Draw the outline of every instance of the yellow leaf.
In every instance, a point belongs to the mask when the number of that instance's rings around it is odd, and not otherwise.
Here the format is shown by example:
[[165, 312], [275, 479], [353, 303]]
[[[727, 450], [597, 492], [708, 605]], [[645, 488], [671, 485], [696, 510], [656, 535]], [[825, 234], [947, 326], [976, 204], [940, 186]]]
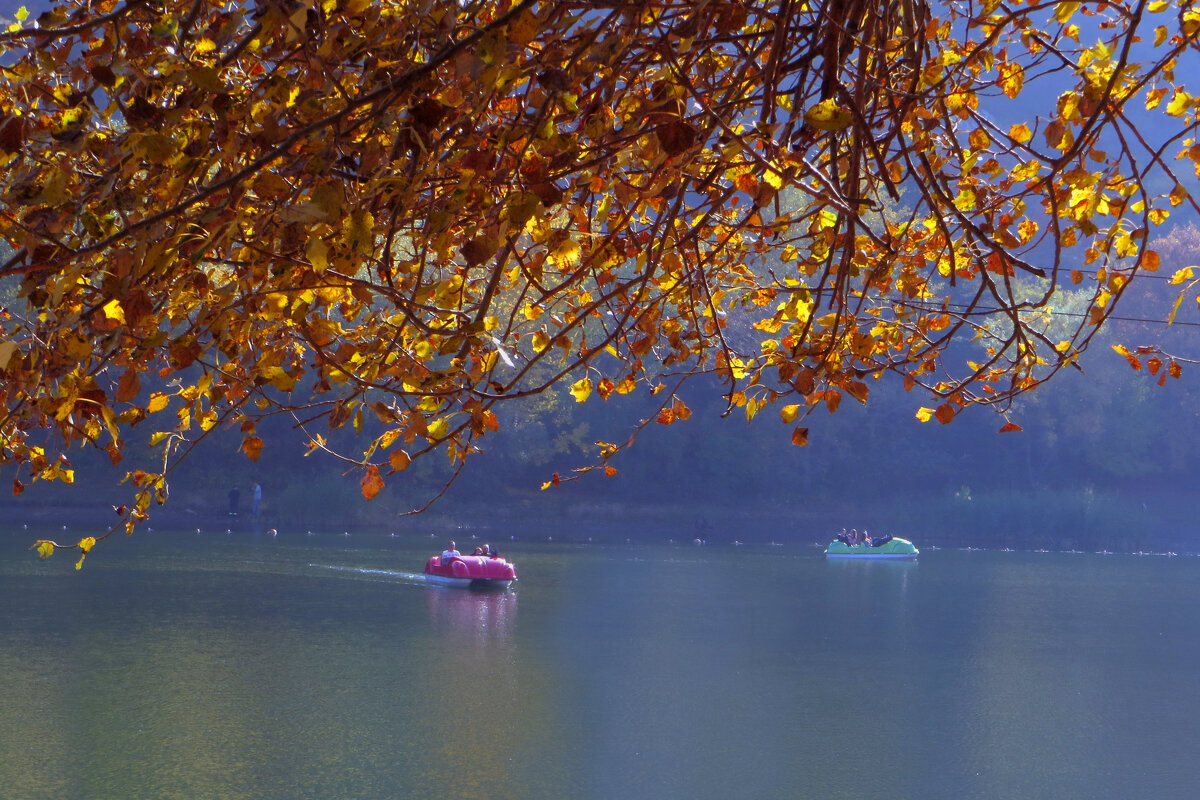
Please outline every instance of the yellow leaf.
[[1023, 144], [1031, 140], [1033, 134], [1027, 125], [1023, 124], [1015, 124], [1010, 129], [1009, 134], [1012, 139], [1017, 142]]
[[88, 553], [96, 543], [96, 539], [93, 537], [85, 537], [79, 541], [78, 546], [83, 553]]
[[310, 263], [318, 273], [324, 273], [329, 264], [328, 259], [329, 246], [323, 239], [317, 238], [313, 238], [308, 241], [306, 247], [306, 255]]
[[585, 377], [573, 383], [570, 388], [570, 392], [577, 403], [582, 403], [586, 401], [592, 392], [593, 387], [593, 383], [590, 378]]
[[798, 415], [800, 406], [797, 404], [783, 406], [780, 413], [782, 421], [786, 424], [793, 422]]
[[1055, 20], [1061, 23], [1067, 23], [1080, 6], [1080, 2], [1059, 2], [1056, 6], [1054, 17]]
[[1195, 273], [1194, 271], [1195, 267], [1189, 266], [1176, 271], [1172, 276], [1168, 282], [1169, 285], [1178, 285], [1192, 279]]
[[165, 394], [156, 392], [151, 395], [147, 408], [148, 413], [155, 413], [162, 410], [167, 407], [169, 397]]
[[114, 298], [106, 303], [103, 307], [103, 312], [107, 318], [121, 324], [125, 324], [126, 320], [124, 311], [119, 301]]
[[449, 428], [449, 421], [444, 417], [438, 419], [429, 425], [427, 431], [427, 438], [434, 440], [444, 438], [448, 432]]
[[1012, 63], [1007, 64], [1002, 64], [999, 68], [999, 73], [998, 84], [1006, 96], [1010, 98], [1015, 98], [1019, 96], [1024, 82], [1024, 73], [1020, 64]]
[[571, 239], [566, 239], [557, 246], [549, 255], [550, 261], [560, 267], [568, 267], [573, 266], [579, 262], [581, 253], [581, 249], [578, 243]]
[[48, 559], [53, 553], [55, 548], [53, 543], [48, 541], [43, 540], [35, 543], [39, 557], [42, 559]]
[[931, 419], [935, 413], [933, 409], [925, 407], [920, 407], [916, 413], [916, 418], [921, 422], [927, 422]]
[[843, 106], [839, 106], [834, 98], [828, 98], [807, 109], [804, 115], [805, 121], [813, 127], [826, 131], [836, 131], [844, 129], [850, 125], [853, 119], [851, 111]]
[[1175, 93], [1167, 106], [1166, 113], [1171, 116], [1182, 116], [1192, 104], [1193, 99], [1192, 96], [1182, 89], [1176, 89]]

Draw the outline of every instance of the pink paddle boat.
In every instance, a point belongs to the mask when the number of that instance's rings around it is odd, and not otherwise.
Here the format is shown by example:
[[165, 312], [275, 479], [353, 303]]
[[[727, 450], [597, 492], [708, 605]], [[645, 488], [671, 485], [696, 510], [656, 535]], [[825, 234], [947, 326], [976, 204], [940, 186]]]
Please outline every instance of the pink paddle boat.
[[516, 579], [515, 565], [498, 556], [461, 555], [449, 557], [444, 564], [442, 556], [433, 556], [426, 563], [424, 572], [426, 583], [479, 590], [496, 589], [508, 589]]

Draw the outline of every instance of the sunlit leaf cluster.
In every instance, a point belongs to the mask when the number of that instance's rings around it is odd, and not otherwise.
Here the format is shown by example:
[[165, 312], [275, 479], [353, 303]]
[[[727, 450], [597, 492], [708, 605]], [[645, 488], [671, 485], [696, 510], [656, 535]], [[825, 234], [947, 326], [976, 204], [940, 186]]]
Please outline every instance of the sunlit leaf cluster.
[[[246, 458], [272, 445], [256, 429], [266, 415], [288, 414], [309, 433], [312, 450], [330, 451], [330, 428], [363, 432], [362, 451], [335, 454], [358, 472], [368, 500], [415, 459], [437, 451], [457, 466], [504, 424], [506, 402], [555, 389], [584, 404], [644, 390], [662, 394], [661, 424], [688, 418], [674, 381], [701, 373], [721, 376], [729, 406], [750, 418], [777, 401], [795, 444], [808, 443], [810, 411], [868, 399], [872, 383], [890, 374], [933, 401], [926, 417], [947, 422], [969, 404], [1006, 405], [1077, 357], [1135, 275], [1158, 266], [1146, 236], [1180, 209], [1196, 212], [1199, 101], [1183, 80], [1199, 73], [1200, 8], [1193, 2], [936, 3], [851, 0], [788, 2], [288, 0], [65, 3], [35, 19], [19, 15], [0, 37], [0, 235], [17, 250], [0, 275], [19, 282], [22, 304], [2, 312], [0, 457], [21, 479], [71, 481], [70, 446], [94, 444], [119, 462], [137, 426], [150, 428], [161, 468], [129, 474], [137, 496], [124, 515], [127, 531], [167, 494], [171, 466], [216, 427], [240, 429]], [[1065, 286], [1091, 289], [1079, 325], [1049, 336], [1042, 312]], [[1044, 279], [1036, 297], [1014, 287], [1032, 276]], [[601, 465], [618, 452], [626, 446], [600, 442]]]

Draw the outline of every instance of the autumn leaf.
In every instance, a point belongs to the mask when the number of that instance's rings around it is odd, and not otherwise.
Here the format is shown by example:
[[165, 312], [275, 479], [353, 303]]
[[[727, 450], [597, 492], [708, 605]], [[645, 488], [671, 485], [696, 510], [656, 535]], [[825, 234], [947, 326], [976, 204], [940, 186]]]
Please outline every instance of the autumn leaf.
[[585, 377], [571, 384], [570, 392], [577, 403], [583, 403], [587, 400], [591, 393], [593, 388], [593, 383], [591, 379]]
[[401, 449], [396, 449], [389, 456], [389, 464], [392, 470], [398, 472], [405, 471], [411, 462], [411, 458], [405, 450]]
[[1167, 283], [1171, 285], [1178, 285], [1186, 282], [1190, 280], [1194, 277], [1196, 268], [1189, 266], [1177, 270], [1171, 277]]
[[999, 72], [998, 85], [1008, 98], [1016, 98], [1020, 95], [1025, 79], [1024, 72], [1020, 64], [1006, 63], [999, 66]]
[[798, 427], [793, 430], [791, 440], [793, 445], [802, 447], [808, 445], [809, 441], [809, 429], [806, 427]]
[[118, 402], [129, 402], [133, 400], [140, 391], [141, 386], [139, 374], [136, 370], [129, 369], [124, 372], [119, 380], [116, 392], [115, 397]]
[[0, 370], [4, 370], [7, 366], [12, 357], [17, 352], [18, 348], [16, 341], [9, 340], [9, 341], [0, 342]]
[[378, 467], [374, 465], [367, 466], [366, 472], [360, 482], [362, 495], [368, 501], [372, 500], [385, 486], [384, 482], [380, 474]]
[[847, 107], [840, 105], [834, 98], [828, 98], [807, 109], [804, 115], [804, 120], [814, 127], [824, 131], [838, 131], [847, 128], [853, 120], [853, 114]]
[[242, 445], [242, 449], [246, 456], [252, 461], [257, 461], [261, 454], [264, 444], [262, 439], [257, 436], [249, 436], [244, 439]]

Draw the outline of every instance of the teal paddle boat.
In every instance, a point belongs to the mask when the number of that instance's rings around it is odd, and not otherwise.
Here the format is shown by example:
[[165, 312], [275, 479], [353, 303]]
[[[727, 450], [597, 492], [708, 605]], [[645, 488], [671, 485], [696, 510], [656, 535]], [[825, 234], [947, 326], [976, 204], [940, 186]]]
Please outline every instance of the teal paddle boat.
[[830, 558], [869, 559], [916, 559], [920, 551], [911, 541], [896, 537], [880, 537], [870, 542], [862, 542], [851, 545], [840, 536], [829, 544], [825, 551], [825, 555]]

